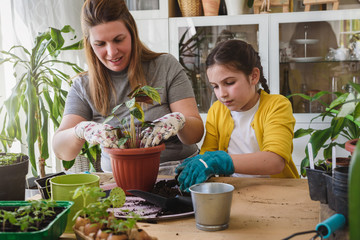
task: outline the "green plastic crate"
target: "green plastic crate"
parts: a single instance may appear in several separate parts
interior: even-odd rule
[[[38,231],[28,232],[0,232],[0,239],[3,240],[24,240],[22,239],[31,240],[51,240],[58,239],[62,235],[65,230],[67,222],[67,217],[69,213],[70,209],[73,204],[73,201],[57,201],[57,207],[64,207],[65,209],[60,213],[56,217],[47,227],[43,229]],[[0,201],[0,207],[9,206],[16,207],[25,206],[29,204],[27,201]]]

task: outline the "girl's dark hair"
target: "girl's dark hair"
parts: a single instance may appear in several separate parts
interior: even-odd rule
[[[267,81],[263,74],[263,70],[258,52],[256,52],[252,46],[244,41],[232,39],[218,43],[208,56],[206,60],[206,67],[207,69],[215,64],[226,65],[244,73],[246,76],[250,75],[255,67],[260,70],[260,77],[259,82],[266,93],[270,93],[269,86],[268,88]]]

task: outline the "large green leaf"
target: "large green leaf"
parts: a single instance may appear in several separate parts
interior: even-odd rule
[[[301,161],[300,170],[301,174],[304,178],[306,175],[306,170],[305,168],[309,166],[309,158],[307,156]],[[307,146],[306,149],[307,151]]]
[[[36,143],[38,132],[39,134],[38,127],[36,118],[37,104],[37,97],[36,90],[33,85],[31,81],[31,76],[29,72],[27,79],[27,85],[26,94],[28,101],[27,125],[27,129],[26,133],[27,133],[28,155],[32,166],[33,172],[34,174],[36,171],[36,177],[37,175],[37,170],[35,154],[35,141]]]
[[[330,137],[333,142],[339,135],[343,130],[346,125],[347,122],[345,118],[333,118],[331,122],[331,129],[332,129],[331,133],[331,137]]]
[[[135,106],[135,98],[136,97],[132,98],[129,100],[125,102],[126,107],[130,109],[134,108]]]
[[[344,117],[348,115],[353,113],[355,110],[356,106],[355,99],[355,95],[353,93],[349,93],[346,99],[346,100],[342,106],[339,113],[338,112],[338,117]]]
[[[62,35],[60,30],[54,28],[50,28],[51,39],[55,45],[54,49],[58,50],[59,48],[60,50],[62,46],[63,46],[65,41]],[[50,53],[50,51],[52,50],[48,49]]]
[[[297,130],[294,134],[294,138],[297,138],[305,136],[311,134],[314,130],[315,132],[315,130],[311,128],[307,129],[305,129],[301,128]]]
[[[130,114],[137,118],[139,121],[144,122],[144,113],[141,107],[138,103],[136,103],[134,108],[130,110]]]
[[[144,86],[141,88],[144,93],[153,100],[159,103],[159,104],[161,103],[161,99],[159,94],[157,90],[155,90],[157,89],[149,86]]]
[[[332,129],[330,128],[332,127],[324,129],[315,131],[311,136],[309,141],[312,145],[313,153],[313,159],[315,159],[319,151],[325,143],[326,142],[329,140],[332,133]]]
[[[40,103],[41,119],[41,123],[39,118],[40,125],[41,124],[40,129],[41,127],[40,135],[41,139],[40,154],[40,158],[44,159],[48,159],[49,158],[48,139],[48,113],[45,107],[43,100],[40,97],[39,99]]]

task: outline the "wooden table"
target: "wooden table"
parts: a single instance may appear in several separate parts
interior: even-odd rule
[[[215,239],[249,239],[253,240],[260,239],[264,240],[269,239],[282,239],[296,232],[310,230],[314,230],[319,220],[320,203],[316,201],[312,201],[309,196],[307,179],[280,179],[258,178],[242,178],[220,177],[218,178],[212,178],[211,181],[222,182],[232,184],[235,188],[234,192],[230,218],[229,228],[223,231],[211,232],[201,231],[196,228],[194,216],[178,219],[159,221],[156,223],[139,223],[139,226],[148,232],[152,236],[156,236],[159,240],[166,239],[204,239],[208,240]],[[73,234],[64,234],[60,239],[75,239]],[[293,239],[307,239],[298,237]]]

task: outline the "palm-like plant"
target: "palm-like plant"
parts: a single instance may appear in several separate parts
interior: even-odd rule
[[[292,94],[287,97],[295,96],[299,96],[311,102],[314,101],[318,101],[326,107],[326,110],[311,120],[310,124],[314,119],[321,118],[323,122],[326,118],[331,119],[330,126],[324,129],[314,129],[310,128],[306,129],[299,129],[294,133],[294,138],[304,137],[302,136],[310,135],[309,143],[311,143],[313,150],[313,158],[315,159],[321,149],[323,149],[323,155],[325,159],[330,159],[332,154],[332,147],[337,146],[344,148],[345,143],[339,142],[338,137],[341,136],[348,140],[355,139],[360,137],[360,101],[359,97],[360,89],[360,85],[349,81],[349,85],[354,90],[351,92],[346,92],[346,93],[321,91],[312,97],[302,94]],[[301,163],[301,174],[305,177],[306,173],[305,167],[309,166],[309,154],[307,145],[306,144],[305,153],[306,155]],[[330,94],[336,94],[336,99],[328,105],[319,99],[323,96]]]
[[[38,170],[35,157],[36,145],[39,153],[39,170],[41,178],[45,176],[45,171],[46,161],[49,157],[48,142],[48,131],[49,119],[51,119],[56,129],[59,125],[67,96],[67,91],[62,88],[62,83],[66,83],[70,85],[70,76],[66,73],[56,68],[59,64],[70,66],[76,74],[83,71],[80,67],[73,63],[56,59],[63,50],[77,50],[82,48],[82,42],[79,41],[72,45],[64,47],[65,40],[62,35],[70,33],[76,38],[74,31],[68,24],[61,29],[50,28],[46,31],[39,34],[35,39],[33,48],[29,50],[20,45],[15,45],[8,51],[0,50],[4,58],[0,58],[0,64],[7,62],[13,63],[14,75],[16,78],[16,84],[12,91],[10,97],[6,99],[5,104],[6,111],[4,123],[2,127],[1,134],[11,139],[16,139],[22,141],[23,132],[21,128],[21,114],[25,113],[25,134],[29,157],[32,167],[33,176],[38,176]],[[1,139],[1,141],[6,151],[8,142]],[[5,110],[2,106],[0,111]]]

